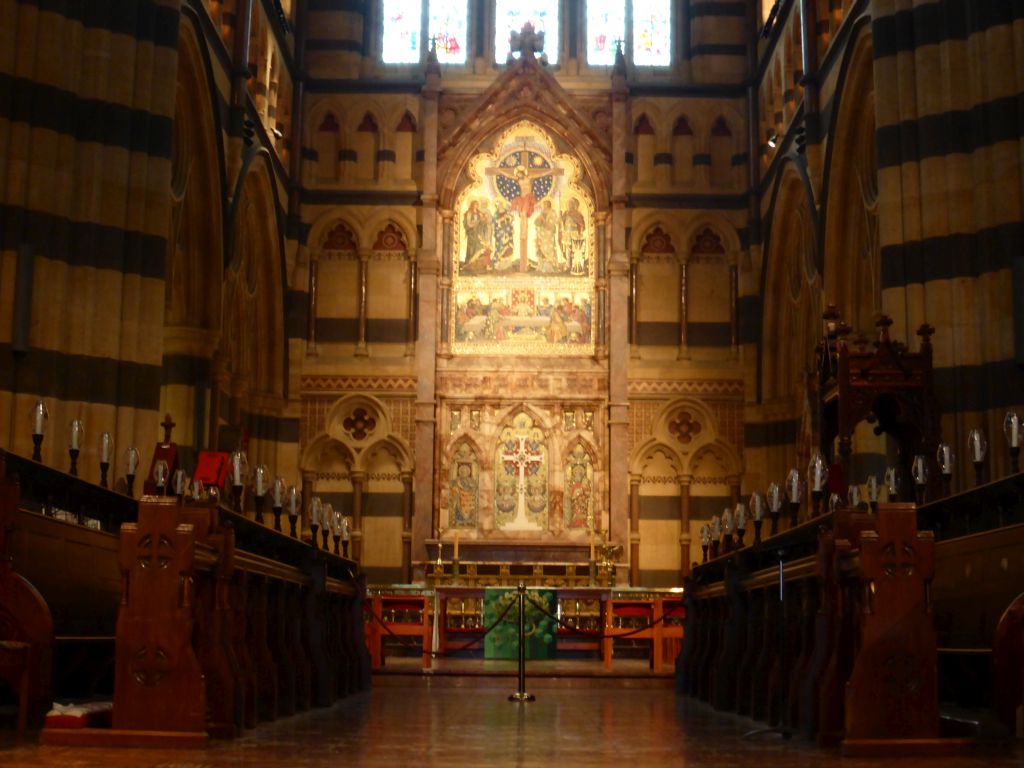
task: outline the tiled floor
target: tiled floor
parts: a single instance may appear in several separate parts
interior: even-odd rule
[[[427,766],[552,766],[562,768],[573,766],[743,766],[750,768],[832,765],[840,761],[839,755],[796,740],[784,741],[773,735],[743,739],[743,734],[757,725],[748,720],[716,713],[703,705],[678,699],[666,681],[650,679],[629,685],[628,679],[590,678],[529,679],[526,688],[538,698],[530,704],[509,703],[506,696],[516,688],[514,677],[392,676],[377,679],[373,691],[343,700],[332,707],[265,724],[234,741],[214,742],[205,750],[77,749],[12,744],[9,733],[0,745],[0,766],[22,768],[41,766],[203,768],[242,765],[251,768],[298,766],[393,766],[404,768]],[[1024,746],[1000,747],[953,758],[899,760],[899,768],[992,768],[1024,765]],[[889,766],[891,761],[841,759],[844,768]]]

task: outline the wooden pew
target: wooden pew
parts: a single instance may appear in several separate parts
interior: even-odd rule
[[[38,728],[53,700],[112,695],[115,628],[120,591],[117,557],[117,530],[122,522],[136,519],[134,500],[0,449],[0,614],[9,618],[0,622],[0,640],[25,639],[30,643],[28,724]]]
[[[935,546],[930,532],[917,533],[914,505],[882,504],[876,517],[853,509],[822,516],[749,547],[729,553],[696,568],[687,591],[687,624],[679,667],[678,690],[709,702],[717,708],[742,712],[785,730],[797,731],[828,744],[842,739],[845,752],[853,754],[929,749],[946,750],[960,747],[963,743],[938,739],[939,720],[935,676],[935,635],[927,597]],[[901,685],[892,685],[894,658],[898,663]]]
[[[43,731],[44,743],[186,746],[204,742],[208,735],[232,737],[262,721],[313,706],[328,706],[339,697],[369,686],[369,658],[362,640],[361,592],[355,564],[272,530],[217,505],[181,506],[176,499],[145,497],[140,504],[138,523],[123,526],[120,542],[122,594],[118,623],[114,726],[112,730]]]

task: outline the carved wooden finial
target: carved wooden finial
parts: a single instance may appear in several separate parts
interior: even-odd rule
[[[170,413],[166,413],[164,421],[160,424],[164,429],[164,433],[163,444],[171,444],[171,439],[172,431],[176,424],[171,417]]]
[[[924,352],[929,351],[931,347],[931,337],[935,332],[935,328],[926,322],[919,327],[916,333],[921,339],[921,351]]]
[[[889,327],[893,324],[893,320],[888,315],[882,314],[875,323],[876,326],[879,330],[879,343],[885,345],[890,344]]]

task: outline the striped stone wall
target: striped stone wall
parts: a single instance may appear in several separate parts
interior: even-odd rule
[[[0,4],[0,208],[0,371],[0,440],[17,452],[30,453],[28,413],[37,397],[46,400],[50,413],[50,431],[42,452],[47,463],[66,468],[67,428],[72,417],[85,420],[86,437],[80,463],[84,477],[98,479],[99,434],[110,430],[118,447],[153,445],[158,433],[166,237],[170,205],[171,143],[175,94],[166,84],[176,82],[180,0],[67,3],[44,0],[3,0]]]

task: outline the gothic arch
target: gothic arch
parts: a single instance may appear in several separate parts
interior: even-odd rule
[[[632,232],[633,241],[630,248],[631,252],[639,257],[651,237],[659,229],[667,236],[676,255],[680,257],[682,249],[680,245],[683,241],[682,231],[676,221],[665,219],[660,213],[650,213],[633,223]]]
[[[334,472],[345,475],[351,472],[355,464],[355,455],[349,446],[326,433],[321,433],[314,438],[303,450],[299,460],[299,466],[300,472]]]
[[[172,158],[171,229],[167,244],[165,326],[189,326],[214,331],[219,330],[221,311],[221,293],[217,289],[223,278],[221,270],[222,260],[209,256],[224,253],[223,218],[224,181],[219,138],[221,134],[212,105],[205,48],[199,41],[190,16],[186,14],[180,23],[177,89]]]
[[[737,265],[742,248],[736,226],[723,215],[716,213],[703,214],[689,222],[682,232],[678,248],[685,257],[693,249],[693,245],[701,231],[706,228],[710,228],[721,240],[725,248],[727,260],[730,265]]]
[[[871,336],[875,314],[881,310],[877,161],[875,154],[875,120],[872,40],[867,23],[860,26],[860,37],[848,48],[841,72],[842,87],[826,151],[821,226],[823,245],[825,294],[855,331]]]
[[[309,250],[311,258],[323,250],[323,246],[329,234],[337,224],[342,224],[352,233],[357,248],[361,245],[360,228],[349,215],[341,215],[335,210],[329,210],[320,215],[312,224],[306,241],[309,245]]]
[[[686,463],[679,451],[660,436],[652,436],[635,447],[629,460],[629,474],[638,477],[643,476],[645,468],[655,452],[663,452],[681,475]]]
[[[582,141],[590,146],[588,152],[574,153],[582,168],[582,183],[587,186],[594,199],[596,213],[606,211],[610,203],[611,147],[607,135],[578,109],[555,77],[531,57],[523,56],[505,70],[460,118],[458,126],[438,144],[438,208],[451,210],[459,193],[459,184],[472,157],[483,151],[513,125],[521,121],[529,121],[546,131],[561,144],[560,151],[576,146]]]
[[[743,473],[743,463],[739,454],[733,446],[721,439],[716,439],[701,446],[690,456],[685,468],[686,473],[695,476],[699,475],[704,463],[709,457],[713,457],[723,469],[723,473],[715,475],[724,481],[730,478],[737,478]]]

